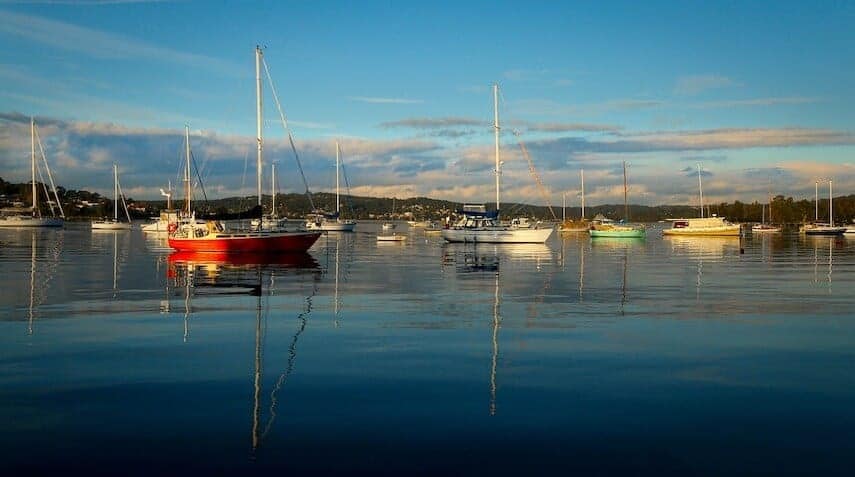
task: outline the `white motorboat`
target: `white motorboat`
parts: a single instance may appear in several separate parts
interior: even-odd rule
[[[721,217],[714,215],[705,217],[703,201],[703,192],[701,178],[701,164],[698,163],[699,204],[700,208],[700,218],[691,218],[671,219],[672,223],[672,228],[662,230],[663,236],[741,236],[741,225],[731,223]]]

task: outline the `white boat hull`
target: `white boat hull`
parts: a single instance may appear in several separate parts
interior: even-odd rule
[[[842,235],[847,232],[847,228],[845,227],[818,226],[803,229],[803,232],[807,235],[816,235],[827,236]]]
[[[306,227],[307,230],[333,231],[342,232],[350,232],[354,231],[356,224],[353,222],[324,222],[320,224],[312,222],[307,222]]]
[[[130,230],[132,227],[131,223],[123,222],[99,221],[101,222],[91,222],[91,230]]]
[[[448,228],[441,231],[443,239],[449,242],[472,243],[543,243],[547,241],[553,232],[553,228],[533,229],[487,228],[482,229],[458,228]]]
[[[146,233],[163,234],[168,234],[168,223],[155,222],[153,223],[145,224],[141,226],[141,230]]]
[[[406,240],[407,237],[402,235],[378,235],[377,237],[377,241],[385,241],[398,242]]]
[[[60,218],[36,218],[29,216],[8,216],[6,217],[0,217],[0,227],[62,227],[64,224],[64,219]]]

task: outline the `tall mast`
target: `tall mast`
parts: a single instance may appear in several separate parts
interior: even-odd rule
[[[276,218],[276,207],[275,209],[276,201],[276,197],[275,178],[276,180],[275,171],[275,163],[271,163],[271,185],[272,205],[271,216]]]
[[[815,181],[815,222],[819,222],[818,215],[818,186],[819,180]]]
[[[31,117],[31,158],[32,180],[32,197],[33,217],[39,214],[37,202],[36,172],[35,145],[35,126],[34,119],[35,118]]]
[[[191,188],[191,160],[189,138],[189,125],[185,125],[185,148],[186,162],[184,178],[185,186],[185,198],[186,212],[188,216],[191,214],[191,197],[192,193]]]
[[[772,199],[771,188],[770,186],[769,193],[769,223],[771,224],[773,223],[772,216]]]
[[[834,226],[833,219],[833,207],[832,186],[832,181],[833,180],[829,179],[829,226],[832,227]]]
[[[564,192],[562,196],[562,221],[566,221],[566,192]]]
[[[580,174],[581,176],[581,189],[582,193],[581,206],[581,217],[584,221],[585,215],[585,199],[584,178],[584,170],[581,170]]]
[[[262,51],[259,46],[256,46],[256,88],[257,110],[257,178],[258,205],[261,206],[262,187],[261,183],[263,156],[262,116],[262,92],[261,71]]]
[[[698,172],[699,192],[700,215],[702,219],[704,217],[703,200],[702,184],[701,179],[701,164],[697,163]]]
[[[500,132],[498,108],[498,85],[496,82],[493,87],[494,97],[494,122],[495,144],[495,168],[496,190],[496,209],[498,213],[500,205],[500,181],[501,169],[499,145],[499,136]]]
[[[339,166],[340,156],[340,148],[339,143],[340,142],[336,141],[336,212],[338,215],[340,208],[339,183],[339,170],[340,164]]]
[[[114,221],[118,221],[118,201],[119,197],[118,192],[118,183],[117,168],[117,164],[114,163],[113,170],[114,168]]]
[[[623,163],[624,187],[625,218],[625,222],[629,222],[628,204],[627,195],[627,184],[626,167],[626,163],[624,160]]]

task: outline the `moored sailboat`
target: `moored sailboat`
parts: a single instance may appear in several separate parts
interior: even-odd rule
[[[263,252],[268,253],[305,252],[320,238],[321,232],[293,231],[280,230],[276,231],[257,230],[242,232],[227,232],[221,221],[206,221],[206,229],[198,229],[192,223],[178,228],[168,238],[169,246],[180,251],[237,253],[238,252]],[[263,160],[261,65],[263,61],[262,50],[257,46],[255,51],[256,69],[257,109],[257,166],[258,202],[260,207],[262,198],[261,179]],[[187,191],[189,203],[190,186],[188,181]],[[188,159],[189,157],[189,141],[188,143]]]
[[[132,225],[131,219],[119,184],[117,164],[113,164],[114,178],[114,215],[112,219],[105,219],[93,221],[91,224],[91,230],[130,230]],[[119,221],[118,216],[119,202],[120,197],[128,222]]]
[[[811,224],[807,224],[802,227],[801,231],[807,235],[820,235],[831,236],[842,235],[847,232],[847,227],[838,227],[834,225],[833,216],[833,193],[832,180],[828,179],[829,189],[829,223],[820,223],[818,220],[818,181],[816,184],[817,195],[816,196],[816,222]]]
[[[327,214],[317,211],[309,217],[306,223],[307,230],[320,230],[325,231],[348,232],[354,231],[356,224],[355,220],[345,219],[341,219],[340,194],[340,146],[338,141],[336,141],[336,209],[334,214]]]
[[[37,141],[37,132],[34,118],[31,118],[31,168],[32,204],[30,213],[26,213],[26,209],[13,211],[12,213],[0,215],[0,227],[63,227],[65,216],[55,187],[50,169],[48,165],[40,139]],[[37,142],[52,190],[55,202],[51,200],[50,195],[47,191],[47,187],[43,184],[52,217],[42,216],[38,201],[38,189],[36,179],[37,166],[36,155],[36,146]],[[58,209],[59,215],[54,212],[54,203]],[[41,177],[41,169],[38,173]]]
[[[766,208],[765,203],[763,206],[761,223],[753,225],[751,229],[753,233],[778,233],[782,231],[781,227],[773,225],[772,216],[772,197],[770,191],[769,200],[768,212],[769,224],[766,223]]]
[[[627,193],[626,162],[623,162],[624,189],[624,206],[625,212],[623,221],[620,223],[598,224],[594,224],[589,232],[592,238],[602,237],[619,238],[642,238],[646,236],[646,232],[644,226],[626,223],[629,219],[629,213]]]
[[[498,84],[494,84],[493,88],[494,104],[495,163],[496,195],[496,211],[487,212],[485,207],[481,206],[479,210],[460,210],[461,217],[459,221],[451,226],[442,230],[442,237],[449,242],[511,243],[545,243],[554,231],[554,227],[544,228],[533,227],[527,228],[521,228],[501,225],[498,218],[500,210],[500,186],[501,164],[499,153],[499,130],[500,132],[498,109]]]

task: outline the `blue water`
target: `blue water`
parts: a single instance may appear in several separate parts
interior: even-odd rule
[[[677,475],[851,475],[855,459],[855,239],[808,238],[793,234],[751,238],[664,238],[654,229],[645,240],[607,240],[575,235],[553,237],[547,244],[518,246],[444,244],[439,237],[399,224],[404,243],[376,243],[377,224],[359,224],[356,233],[325,236],[305,255],[264,263],[176,259],[164,244],[137,231],[92,233],[85,225],[70,224],[63,230],[0,230],[0,441],[0,468],[7,475],[66,472],[146,474],[171,472],[423,475],[636,474]]]

